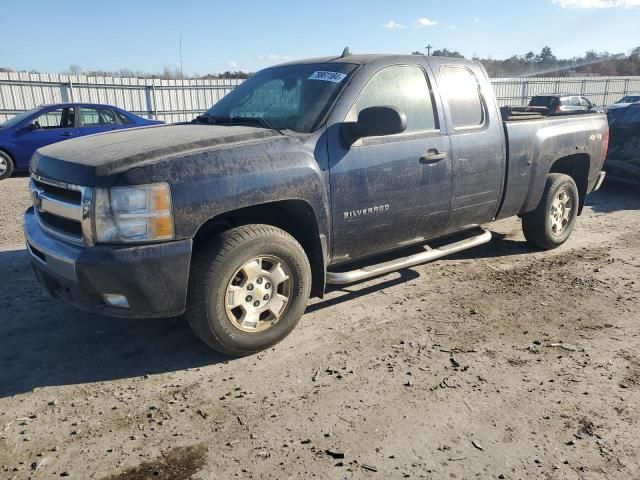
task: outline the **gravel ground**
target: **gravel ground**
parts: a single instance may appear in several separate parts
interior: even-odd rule
[[[640,350],[639,346],[640,320],[640,195],[637,189],[610,184],[590,198],[571,241],[554,252],[533,252],[524,242],[517,218],[492,224],[494,239],[490,244],[443,260],[332,292],[323,300],[313,301],[297,330],[277,347],[248,358],[229,360],[206,351],[180,319],[126,321],[86,314],[47,298],[37,287],[21,242],[20,215],[27,205],[26,177],[0,181],[0,276],[5,279],[0,301],[0,478],[160,479],[295,478],[343,479],[456,478],[640,479]]]

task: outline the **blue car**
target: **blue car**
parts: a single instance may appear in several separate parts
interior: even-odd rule
[[[38,107],[20,114],[0,124],[0,180],[9,177],[13,171],[23,171],[28,169],[31,156],[38,148],[72,138],[127,128],[160,124],[165,122],[146,119],[116,107],[107,105],[84,103],[62,103]]]

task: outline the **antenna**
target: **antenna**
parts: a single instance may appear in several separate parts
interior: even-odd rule
[[[342,53],[340,58],[342,58],[347,57],[351,55],[350,49],[347,45],[347,47],[345,47]]]

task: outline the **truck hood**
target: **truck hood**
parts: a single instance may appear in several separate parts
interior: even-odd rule
[[[133,168],[199,150],[227,148],[264,141],[280,135],[277,131],[257,127],[192,124],[183,125],[167,125],[137,128],[79,138],[62,142],[41,148],[32,156],[30,169],[35,174],[73,184],[92,186],[100,186],[109,184],[114,176]]]

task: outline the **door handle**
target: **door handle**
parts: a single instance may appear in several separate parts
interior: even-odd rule
[[[447,158],[448,154],[447,152],[440,152],[436,149],[430,149],[426,154],[420,157],[419,162],[422,164],[433,164],[441,161]]]
[[[60,134],[62,135],[60,136],[69,137],[73,136],[73,132],[64,132]]]

